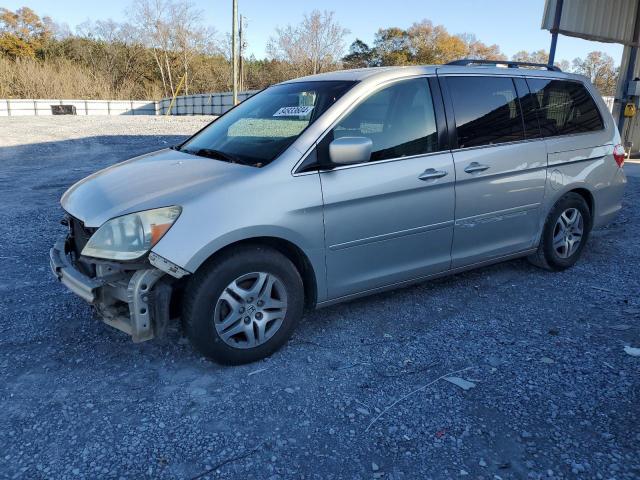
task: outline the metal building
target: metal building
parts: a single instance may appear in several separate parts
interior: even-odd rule
[[[640,122],[637,116],[624,116],[625,106],[633,103],[637,108],[640,98],[640,82],[635,82],[640,76],[640,60],[639,56],[640,36],[640,0],[546,0],[542,23],[542,28],[551,31],[553,37],[550,60],[555,52],[555,44],[558,34],[572,36],[594,41],[619,43],[624,45],[613,113],[627,147],[637,153],[640,149]]]

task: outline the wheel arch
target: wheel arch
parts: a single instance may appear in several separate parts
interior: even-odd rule
[[[583,186],[579,186],[581,187],[572,188],[566,191],[563,195],[567,193],[576,193],[582,197],[586,202],[590,212],[591,220],[593,222],[595,215],[595,199],[593,193],[588,189]]]
[[[254,245],[260,245],[267,246],[276,250],[292,261],[292,262],[300,274],[303,281],[304,291],[305,307],[310,309],[315,307],[318,300],[318,280],[317,273],[310,258],[303,249],[290,240],[280,237],[279,236],[255,236],[241,239],[230,242],[221,247],[206,257],[197,267],[193,272],[202,267],[214,259],[239,246]]]
[[[546,220],[558,201],[565,195],[569,193],[575,193],[581,196],[585,201],[590,211],[592,225],[595,220],[595,216],[596,202],[594,194],[587,184],[583,183],[574,183],[565,186],[564,188],[554,191],[552,196],[545,201],[543,213],[540,218],[539,228],[535,238],[534,245],[538,245],[540,241]]]
[[[575,193],[581,196],[586,202],[590,212],[592,223],[595,218],[596,202],[594,193],[590,187],[590,185],[586,183],[572,183],[559,190],[556,191],[551,199],[550,203],[547,204],[545,218],[551,211],[560,199],[568,193]]]

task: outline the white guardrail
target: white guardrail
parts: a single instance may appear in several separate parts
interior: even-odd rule
[[[49,116],[53,115],[54,110],[63,106],[69,106],[71,111],[75,110],[75,115],[81,116],[110,115],[165,115],[171,103],[172,98],[165,98],[159,101],[98,100],[60,99],[0,99],[0,116]],[[171,115],[219,115],[230,109],[233,105],[232,92],[180,96],[177,97],[171,109]],[[246,91],[238,94],[239,101],[243,101],[253,95],[257,91]]]
[[[75,114],[84,116],[89,115],[157,115],[157,102],[149,101],[92,100],[62,99],[0,99],[0,116],[49,116],[53,115],[53,107],[64,105],[69,105],[75,107]]]
[[[171,110],[171,115],[220,115],[230,109],[233,105],[233,97],[231,92],[225,92],[223,93],[199,94],[198,95],[178,96]],[[170,98],[164,98],[158,102],[158,111],[160,115],[166,114],[172,99]],[[256,93],[258,90],[241,92],[238,95],[238,100],[241,102]]]
[[[165,115],[171,103],[172,98],[165,98],[159,101],[88,100],[71,99],[67,100],[27,99],[0,99],[0,116],[48,116],[53,115],[52,107],[67,105],[75,107],[75,114],[81,116],[92,115]],[[183,96],[177,96],[171,111],[170,115],[219,115],[230,109],[233,104],[231,92]],[[258,91],[246,91],[238,94],[239,101],[243,101]],[[602,97],[611,111],[614,104],[614,97]]]

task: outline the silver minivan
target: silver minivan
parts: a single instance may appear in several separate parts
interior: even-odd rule
[[[608,223],[619,210],[626,180],[622,168],[625,155],[614,120],[594,87],[584,78],[541,65],[469,61],[440,66],[387,67],[333,72],[289,81],[265,89],[217,119],[180,145],[134,158],[91,175],[70,188],[61,200],[69,233],[50,250],[51,270],[67,287],[94,306],[105,322],[129,334],[137,342],[163,335],[171,318],[180,317],[190,341],[202,354],[224,364],[248,363],[269,355],[286,342],[306,308],[316,308],[424,280],[514,258],[528,256],[535,265],[552,270],[567,269],[578,260],[592,229]]]

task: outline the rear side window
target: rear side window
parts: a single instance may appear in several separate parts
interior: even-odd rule
[[[427,79],[421,78],[397,82],[373,94],[365,100],[335,126],[332,132],[332,138],[351,137],[357,136],[371,138],[373,146],[370,162],[407,156],[418,155],[436,151],[438,147],[436,122],[431,94]]]
[[[458,142],[458,147],[462,148],[495,144],[520,140],[524,140],[524,128],[518,98],[512,78],[503,77],[471,77],[448,77],[447,82],[453,104]]]
[[[601,115],[593,99],[585,87],[579,82],[545,79],[536,79],[528,78],[527,81],[534,99],[540,128],[542,135],[546,137],[579,133],[602,130],[604,127]]]

